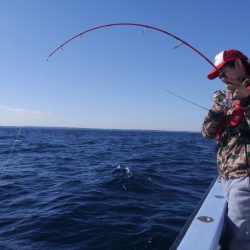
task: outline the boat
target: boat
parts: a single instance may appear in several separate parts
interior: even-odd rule
[[[183,228],[172,245],[169,250],[217,250],[221,249],[219,244],[221,236],[223,231],[226,213],[227,213],[227,202],[224,196],[223,189],[221,182],[221,177],[216,177],[212,182],[194,211],[187,221]]]

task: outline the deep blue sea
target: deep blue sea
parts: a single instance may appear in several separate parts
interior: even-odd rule
[[[23,128],[17,141],[18,128],[13,128],[0,127],[0,171],[1,176],[0,185],[0,249],[34,250],[38,249],[89,250],[165,250],[169,248],[208,187],[210,183],[217,174],[215,156],[214,142],[203,138],[200,133],[182,132],[136,131],[47,128]],[[14,144],[14,151],[10,156]]]

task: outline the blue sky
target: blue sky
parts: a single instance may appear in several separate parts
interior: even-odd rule
[[[139,23],[161,28],[178,36],[202,52],[213,62],[214,55],[223,50],[235,48],[250,56],[249,35],[249,16],[250,2],[246,0],[237,1],[231,0],[212,0],[208,1],[190,0],[154,0],[80,0],[0,0],[0,28],[1,32],[0,49],[0,82],[1,86],[0,115],[0,125],[28,126],[49,126],[95,128],[138,129],[199,131],[206,111],[183,101],[165,91],[166,88],[205,107],[210,108],[213,92],[224,87],[219,80],[210,81],[205,77],[212,68],[205,60],[185,45],[175,49],[177,40],[158,32],[137,27],[113,27],[92,32],[81,38],[74,40],[57,53],[47,62],[47,56],[58,46],[71,37],[87,29],[104,24],[120,22]]]

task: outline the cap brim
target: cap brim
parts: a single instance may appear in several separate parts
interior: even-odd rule
[[[224,62],[220,64],[216,66],[217,67],[213,69],[207,76],[209,80],[212,80],[216,78],[217,77],[218,77],[220,69],[226,64]]]
[[[218,75],[219,73],[217,68],[214,68],[207,76],[209,80],[211,80],[215,79]]]

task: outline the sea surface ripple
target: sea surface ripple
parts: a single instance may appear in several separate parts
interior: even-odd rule
[[[73,129],[51,128],[23,128],[16,142],[18,128],[10,127],[0,127],[0,169],[2,177],[0,181],[0,249],[7,250],[65,249],[74,250],[82,249],[91,250],[107,249],[132,250],[148,249],[153,250],[168,249],[173,242],[212,180],[217,175],[215,157],[214,143],[201,137],[201,133],[180,132]],[[16,143],[13,153],[8,160],[14,142]]]

